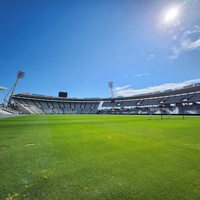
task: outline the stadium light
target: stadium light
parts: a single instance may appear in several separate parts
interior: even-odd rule
[[[17,78],[17,79],[15,83],[4,99],[5,102],[7,102],[7,108],[9,106],[11,106],[11,102],[12,98],[13,95],[15,90],[18,83],[18,80],[23,78],[25,74],[24,72],[20,71],[18,71]],[[9,94],[11,92],[8,102],[6,99],[6,98]]]
[[[21,71],[18,71],[17,79],[18,77],[18,79],[21,78],[22,79],[23,78],[25,73]]]
[[[114,97],[113,92],[113,81],[109,81],[111,82],[108,82],[108,85],[111,91],[111,97],[113,98]]]

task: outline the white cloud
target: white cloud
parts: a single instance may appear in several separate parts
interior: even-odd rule
[[[123,90],[130,87],[131,87],[131,85],[126,85],[128,86],[117,87],[113,90],[117,91]]]
[[[173,35],[172,38],[174,40],[178,39],[177,38],[177,35]]]
[[[140,74],[136,74],[133,76],[138,77],[148,76],[150,74],[146,73],[142,73]]]
[[[153,59],[154,57],[155,59],[155,55],[152,54],[148,56],[148,59],[149,61]]]
[[[187,51],[197,50],[200,49],[200,27],[196,25],[195,25],[193,29],[194,30],[190,30],[183,32],[179,38],[176,38],[176,39],[178,43],[177,45],[172,47],[171,49],[172,55],[168,56],[167,57],[167,58],[172,59],[176,59],[183,53]]]
[[[200,39],[197,40],[193,42],[191,41],[187,41],[186,45],[185,46],[186,50],[194,50],[200,48]]]
[[[127,96],[131,96],[141,94],[151,93],[155,92],[162,91],[170,89],[175,89],[182,88],[184,86],[190,85],[195,83],[199,83],[200,81],[200,79],[193,79],[195,80],[190,80],[179,83],[167,83],[157,86],[153,86],[141,89],[135,89],[131,88],[131,85],[124,86],[120,87],[116,87],[114,90],[114,94],[117,96],[122,96],[126,97]]]
[[[0,86],[0,90],[6,90],[7,88]]]
[[[182,50],[181,48],[175,46],[171,48],[171,51],[174,53],[170,56],[167,57],[170,59],[177,59]]]
[[[194,30],[189,30],[184,32],[184,36],[186,36],[197,33],[200,33],[200,26],[196,25],[195,25],[193,29]]]

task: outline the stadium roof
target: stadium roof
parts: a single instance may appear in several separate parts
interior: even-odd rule
[[[26,98],[43,99],[58,100],[71,101],[75,100],[76,101],[99,101],[103,100],[107,101],[114,100],[122,100],[135,99],[152,98],[176,95],[180,95],[184,94],[195,93],[200,92],[200,84],[195,84],[197,85],[186,86],[180,89],[171,90],[167,90],[160,92],[151,93],[135,95],[135,96],[124,97],[110,98],[62,98],[50,96],[40,95],[36,94],[22,93],[14,95],[13,98],[21,98],[25,97]]]

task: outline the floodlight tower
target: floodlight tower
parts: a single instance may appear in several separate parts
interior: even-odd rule
[[[7,107],[11,106],[11,102],[12,98],[13,95],[15,90],[18,83],[18,80],[23,78],[25,73],[21,71],[18,71],[17,78],[17,79],[15,83],[9,92],[4,99],[5,103],[6,101],[7,103]],[[9,94],[11,92],[10,96],[7,102],[6,97],[9,95]]]
[[[111,91],[111,97],[113,98],[114,97],[113,92],[113,81],[109,81],[111,82],[108,82],[108,85]]]

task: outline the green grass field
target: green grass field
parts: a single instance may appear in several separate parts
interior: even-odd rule
[[[184,121],[181,116],[164,117],[164,120],[160,120],[160,116],[153,116],[151,121],[148,116],[98,115],[31,115],[18,117],[0,119],[0,199],[5,200],[21,199],[40,200],[98,200],[103,200],[146,199],[150,200],[155,199],[195,200],[200,199],[200,117],[185,117]]]

